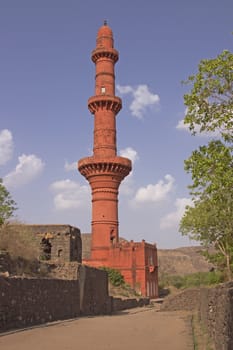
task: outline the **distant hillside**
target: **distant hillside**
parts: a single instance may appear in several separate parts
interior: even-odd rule
[[[184,247],[173,249],[158,249],[159,270],[159,274],[163,274],[165,273],[171,275],[183,275],[191,273],[202,272],[206,272],[210,270],[213,265],[209,263],[205,259],[202,254],[203,249],[202,247],[198,247],[192,246],[194,247]]]

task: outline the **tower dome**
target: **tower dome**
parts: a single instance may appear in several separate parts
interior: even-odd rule
[[[98,31],[97,36],[97,37],[100,36],[113,36],[113,33],[111,29],[108,25],[106,20],[105,20],[103,25],[102,25]]]
[[[111,29],[107,24],[107,21],[104,21],[103,27],[102,25],[99,30],[98,30],[96,43],[97,49],[100,48],[113,48],[113,33]]]

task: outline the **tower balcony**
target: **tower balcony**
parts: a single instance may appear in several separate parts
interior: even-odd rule
[[[107,158],[109,159],[103,158],[87,157],[79,160],[78,165],[78,169],[81,174],[88,180],[94,176],[106,176],[104,175],[110,176],[119,182],[121,182],[130,172],[132,168],[131,160],[127,158],[117,156],[113,158]]]
[[[97,60],[101,58],[108,58],[112,60],[115,64],[118,60],[119,56],[118,51],[113,48],[98,48],[92,51],[92,55],[91,57],[93,62],[96,63]]]
[[[95,114],[96,111],[105,109],[113,111],[115,114],[115,115],[121,110],[122,106],[122,102],[120,98],[116,96],[98,95],[97,96],[93,96],[89,98],[88,103],[88,107],[89,111],[93,114]]]

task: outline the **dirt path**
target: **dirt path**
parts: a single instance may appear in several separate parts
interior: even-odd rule
[[[0,337],[0,349],[3,350],[90,350],[127,350],[131,349],[136,350],[193,350],[192,335],[190,317],[187,313],[167,312],[158,312],[154,309],[142,308],[123,312],[113,316],[86,317],[71,321],[67,321],[9,334]]]

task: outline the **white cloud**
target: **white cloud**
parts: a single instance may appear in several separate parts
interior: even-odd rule
[[[13,154],[13,139],[12,134],[8,129],[4,129],[0,131],[0,165],[6,164],[5,163],[9,160],[10,160]]]
[[[133,98],[133,100],[129,107],[131,112],[132,112],[132,115],[140,119],[142,119],[148,107],[150,107],[154,105],[158,105],[160,100],[159,96],[150,92],[148,86],[144,84],[140,85],[139,85],[135,88],[134,88],[130,86],[123,86],[117,85],[117,90],[118,90],[120,94],[131,94]]]
[[[166,180],[161,180],[157,183],[153,185],[154,184],[150,184],[145,187],[142,187],[138,189],[135,196],[135,200],[137,203],[150,202],[157,202],[162,201],[166,199],[168,195],[173,189],[174,182],[175,180],[171,175],[167,174],[164,178]]]
[[[176,124],[176,129],[181,130],[187,131],[190,132],[189,127],[189,125],[184,123],[184,119],[180,120],[179,119],[177,126]]]
[[[67,172],[75,170],[77,170],[77,162],[69,163],[66,161],[64,167]]]
[[[73,181],[69,179],[65,180],[56,181],[50,185],[50,189],[55,193],[54,201],[54,205],[56,210],[63,210],[74,209],[82,207],[87,205],[90,201],[90,190],[89,186],[85,185],[81,186],[78,182]]]
[[[133,194],[133,186],[134,182],[132,176],[130,175],[128,175],[123,181],[120,186],[119,191],[120,195],[123,195],[128,196]]]
[[[127,148],[120,150],[120,155],[123,157],[129,158],[132,162],[134,164],[136,160],[140,159],[139,158],[136,150],[135,150],[131,147],[127,147]]]
[[[3,178],[4,184],[8,187],[18,187],[22,185],[24,185],[30,182],[39,175],[42,171],[45,165],[40,158],[33,154],[29,155],[22,154],[22,155],[18,157],[18,163],[16,167],[13,171],[9,173]]]
[[[189,126],[189,124],[184,123],[184,119],[180,120],[179,119],[177,126],[176,124],[176,129],[183,131],[191,132],[190,131]],[[194,129],[195,133],[199,134],[200,137],[200,126],[196,124],[194,127]],[[214,133],[207,132],[203,132],[202,135],[205,136],[209,136]]]
[[[200,132],[200,125],[195,124],[197,125],[194,126],[194,132],[200,137],[220,137],[221,135],[220,130],[212,131],[214,132],[208,131],[210,132],[206,131]],[[184,121],[184,119],[180,120],[179,119],[177,126],[176,124],[176,129],[183,131],[186,131],[190,133],[189,126],[189,124],[185,124]]]
[[[122,94],[133,93],[134,91],[134,89],[130,86],[123,86],[117,85],[117,89],[120,94]]]
[[[134,183],[133,178],[133,170],[132,170],[129,175],[125,178],[120,186],[120,194],[126,195],[128,196],[133,194],[133,187]],[[120,150],[120,155],[123,157],[125,157],[131,160],[133,166],[134,162],[139,159],[137,151],[135,150],[131,147],[127,147],[127,148]]]
[[[208,131],[210,132],[206,131],[200,132],[201,126],[197,124],[194,124],[194,131],[196,134],[196,135],[204,137],[220,137],[221,135],[220,129],[218,130],[212,131],[214,132]],[[188,123],[184,123],[184,119],[180,120],[179,119],[177,126],[176,124],[176,129],[183,131],[189,132],[189,133],[191,132],[189,128],[189,124]],[[185,117],[186,115],[188,110],[186,107],[185,112]],[[198,112],[198,106],[197,108],[197,114]]]
[[[185,209],[187,205],[191,206],[192,204],[192,200],[189,198],[184,198],[186,197],[182,198],[177,198],[175,202],[175,210],[161,218],[160,223],[160,228],[163,229],[173,228],[177,228],[178,225],[185,211]]]

